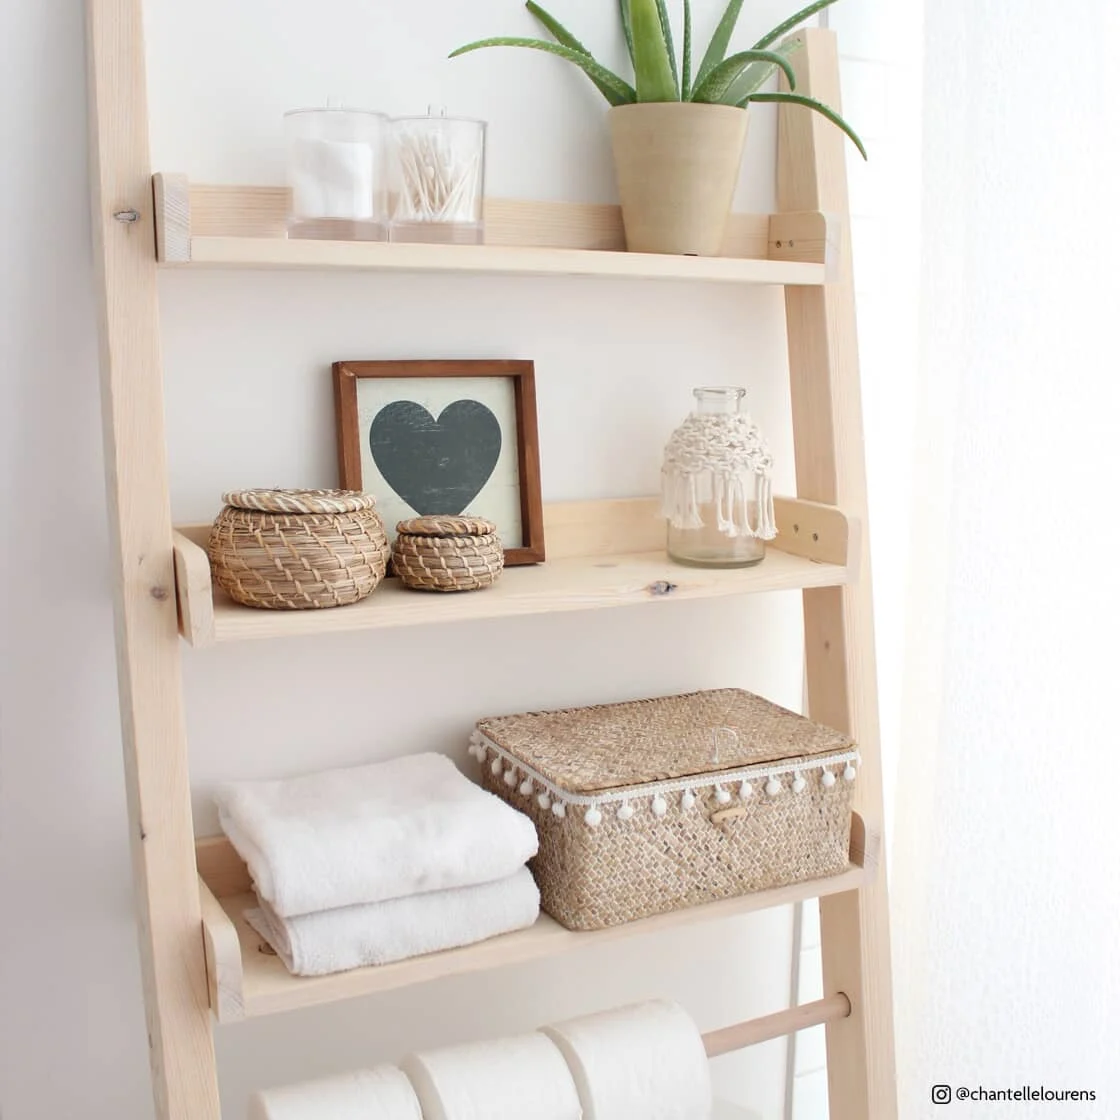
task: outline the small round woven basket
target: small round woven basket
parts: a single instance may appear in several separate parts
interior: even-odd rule
[[[246,606],[270,609],[313,609],[353,604],[369,595],[385,577],[389,548],[384,526],[370,496],[343,490],[273,490],[234,491],[223,496],[226,505],[215,520],[207,546],[214,580],[232,599]]]
[[[501,573],[504,562],[503,548],[493,523],[479,518],[439,516],[418,518],[399,522],[392,555],[394,570],[406,587],[416,590],[448,592],[478,590],[491,586]]]

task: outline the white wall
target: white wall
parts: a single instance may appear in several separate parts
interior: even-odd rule
[[[6,5],[0,11],[0,37],[16,46],[0,76],[6,159],[0,202],[7,242],[0,273],[5,388],[5,515],[2,724],[3,884],[0,1109],[5,1120],[151,1116],[130,895],[112,656],[86,204],[82,30],[75,4]],[[337,357],[517,355],[537,360],[546,499],[652,491],[661,444],[698,383],[742,380],[778,454],[785,489],[792,479],[780,293],[580,281],[170,274],[161,278],[174,515],[184,519],[212,516],[224,488],[261,484],[329,484],[333,479],[328,363]],[[799,602],[791,596],[593,617],[572,616],[400,634],[392,644],[364,635],[187,654],[189,727],[200,832],[214,828],[205,793],[219,777],[283,773],[428,747],[455,751],[476,715],[730,683],[753,688],[791,706],[800,703]],[[405,13],[351,0],[302,5],[152,2],[149,6],[154,166],[207,181],[279,181],[279,112],[329,97],[411,112],[432,101],[491,119],[492,193],[546,198],[610,199],[601,110],[580,78],[553,60],[508,52],[445,63],[447,49],[474,35],[526,29],[525,14],[506,0],[409,6]],[[529,1027],[547,1018],[660,993],[683,999],[706,1028],[781,1007],[788,993],[791,916],[783,911],[554,962],[220,1030],[217,1040],[228,1116],[238,1116],[249,1088],[399,1055],[410,1047]],[[717,1063],[721,1088],[759,1120],[782,1115],[786,1044],[777,1042]],[[753,124],[743,206],[771,206],[773,114],[760,109]],[[584,38],[620,55],[612,6],[569,0],[563,11]],[[769,0],[751,7],[739,36],[745,41],[783,15],[787,5]],[[290,701],[298,686],[322,690],[315,710]],[[713,23],[715,3],[696,4],[701,33]]]
[[[0,368],[2,375],[3,526],[0,640],[0,1027],[0,1110],[6,1120],[68,1120],[82,1116],[143,1118],[151,1114],[131,901],[116,703],[101,457],[86,176],[83,30],[80,4],[0,4],[0,38],[8,47],[0,74],[0,139],[5,155],[0,184]]]

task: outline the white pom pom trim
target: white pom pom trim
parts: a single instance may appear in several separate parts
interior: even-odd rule
[[[787,765],[745,767],[738,772],[694,776],[700,780],[700,793],[686,783],[695,779],[668,780],[609,791],[592,798],[579,795],[554,784],[545,776],[477,731],[470,738],[468,754],[484,765],[488,762],[495,778],[501,777],[510,790],[516,788],[527,798],[535,796],[542,810],[551,810],[559,818],[565,817],[569,806],[582,813],[589,826],[594,827],[601,822],[605,812],[614,811],[619,820],[628,821],[647,807],[657,819],[666,816],[672,796],[679,795],[681,811],[692,810],[699,796],[705,799],[710,795],[720,807],[728,806],[736,797],[744,801],[754,796],[756,784],[773,798],[788,787],[795,794],[801,794],[808,786],[804,772]],[[858,772],[859,756],[853,751],[815,760],[812,769],[819,769],[821,786],[827,789],[834,787],[839,780],[854,781]]]

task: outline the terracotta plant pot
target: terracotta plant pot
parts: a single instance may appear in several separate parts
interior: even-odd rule
[[[629,251],[685,255],[716,256],[720,252],[740,171],[748,124],[748,111],[730,106],[696,103],[663,102],[622,105],[611,109],[608,115],[627,246]]]

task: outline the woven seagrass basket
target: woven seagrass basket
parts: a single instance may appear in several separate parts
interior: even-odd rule
[[[429,516],[399,522],[393,548],[393,568],[405,586],[415,590],[450,592],[476,590],[491,586],[501,573],[504,562],[504,551],[494,523],[480,518],[440,516]]]
[[[207,545],[214,581],[237,602],[248,606],[271,609],[327,608],[355,603],[370,594],[384,578],[389,552],[386,534],[372,497],[355,492],[338,490],[249,490],[224,494],[225,506],[215,521]]]
[[[541,850],[532,865],[545,910],[569,929],[591,930],[720,899],[842,872],[848,867],[852,795],[859,755],[850,739],[742,690],[718,690],[628,703],[479,720],[470,751],[481,764],[483,785],[532,818],[538,829]]]

